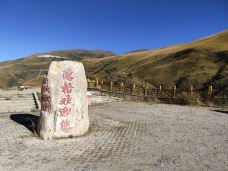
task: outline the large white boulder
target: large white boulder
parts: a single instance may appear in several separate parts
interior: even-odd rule
[[[38,133],[42,139],[48,139],[82,135],[88,131],[89,125],[88,109],[87,92],[87,82],[84,67],[82,63],[71,61],[63,61],[59,62],[52,62],[49,68],[48,75],[44,78],[41,89],[41,111],[40,118],[38,124]]]

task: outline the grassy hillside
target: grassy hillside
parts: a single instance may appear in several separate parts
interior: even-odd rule
[[[40,77],[46,72],[43,70],[47,70],[51,61],[58,60],[74,60],[78,61],[86,59],[104,58],[105,57],[109,56],[116,55],[116,54],[110,51],[92,50],[65,50],[63,51],[54,51],[45,53],[35,54],[31,56],[23,58],[22,58],[12,61],[1,62],[0,65],[0,88],[8,88],[19,85],[23,84],[27,84],[33,86],[39,86],[41,82],[42,79]]]
[[[98,77],[107,80],[118,80],[128,83],[132,83],[132,82],[140,84],[147,82],[157,87],[161,82],[166,88],[170,88],[175,84],[180,88],[187,88],[192,84],[196,88],[204,88],[210,84],[214,84],[216,88],[223,89],[228,89],[228,30],[220,33],[200,39],[196,41],[188,43],[171,46],[154,50],[146,50],[132,51],[121,56],[118,56],[111,52],[103,51],[85,51],[81,50],[69,51],[56,51],[43,54],[38,54],[25,58],[3,63],[0,63],[0,80],[1,78],[0,86],[4,86],[9,87],[17,84],[21,82],[25,84],[29,84],[33,86],[40,85],[41,75],[35,73],[43,69],[47,69],[52,60],[79,60],[84,63],[86,70],[87,77]],[[53,55],[58,57],[45,57],[45,55]]]
[[[120,57],[114,57],[101,60],[102,65],[94,73],[96,76],[114,80],[120,78],[121,76],[126,78],[129,74],[140,82],[145,81],[157,86],[161,83],[167,88],[171,88],[175,84],[181,88],[186,88],[192,84],[197,88],[203,88],[212,83],[218,88],[222,89],[227,87],[228,81],[228,43],[228,30],[190,43],[182,44],[148,51],[143,51],[125,54]],[[109,65],[106,63],[112,63]]]

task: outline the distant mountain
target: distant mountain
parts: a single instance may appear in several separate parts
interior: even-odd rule
[[[140,50],[126,53],[120,56],[113,53],[114,52],[100,51],[86,51],[82,50],[68,51],[57,51],[32,55],[32,56],[8,62],[0,63],[0,87],[10,87],[20,83],[28,84],[34,86],[40,85],[43,76],[41,69],[47,69],[51,61],[56,60],[79,60],[84,63],[86,73],[88,77],[97,77],[106,80],[116,80],[127,83],[132,83],[141,84],[147,82],[154,86],[158,86],[161,82],[165,88],[170,88],[175,84],[179,88],[188,88],[191,84],[196,88],[205,88],[210,84],[214,84],[215,88],[224,89],[228,89],[228,31],[224,31],[198,40],[193,42],[181,44],[153,50]]]
[[[137,52],[148,51],[150,49],[136,49],[138,50],[134,50],[126,52],[124,54]]]
[[[54,55],[55,56],[60,56],[65,57],[72,60],[80,60],[86,58],[101,58],[109,56],[112,56],[117,55],[115,53],[110,51],[96,50],[86,50],[79,49],[75,50],[66,50],[56,51],[52,51],[44,54]]]
[[[79,61],[87,59],[106,58],[104,57],[116,55],[115,53],[110,51],[96,50],[85,50],[77,49],[75,50],[69,50],[51,51],[51,52],[35,54],[24,58],[21,58],[16,60],[3,62],[0,63],[0,88],[10,88],[10,87],[28,82],[30,85],[35,86],[39,85],[42,79],[43,70],[47,70],[49,65],[51,61],[58,60],[74,60]]]

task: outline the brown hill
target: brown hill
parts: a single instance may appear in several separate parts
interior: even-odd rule
[[[228,31],[225,31],[190,43],[181,44],[149,51],[143,51],[125,54],[120,57],[115,57],[103,59],[100,59],[98,69],[93,72],[91,76],[103,77],[110,80],[114,80],[122,78],[122,80],[126,80],[126,78],[131,77],[136,78],[140,82],[148,82],[157,87],[161,82],[165,87],[170,88],[175,84],[181,88],[185,88],[192,84],[197,88],[202,88],[212,83],[218,88],[222,89],[227,87],[228,81]]]
[[[192,84],[197,88],[203,88],[210,84],[214,84],[216,88],[222,89],[227,88],[228,82],[228,30],[220,33],[200,39],[190,43],[180,44],[154,50],[142,50],[128,53],[118,56],[111,52],[93,53],[93,51],[86,52],[78,50],[75,54],[70,51],[56,51],[43,54],[37,54],[29,57],[3,63],[0,63],[0,74],[1,79],[0,86],[10,87],[15,85],[20,81],[34,86],[40,84],[42,72],[40,69],[47,69],[52,60],[79,60],[84,63],[88,77],[98,77],[107,80],[117,80],[129,83],[134,82],[140,84],[147,82],[153,85],[158,86],[161,82],[165,87],[170,88],[175,84],[181,88],[186,88]],[[51,57],[47,55],[53,55]]]
[[[9,88],[15,86],[19,84],[23,84],[29,83],[29,85],[36,86],[40,85],[41,80],[42,80],[40,75],[43,75],[48,68],[49,65],[51,61],[56,60],[77,60],[90,59],[101,58],[109,56],[116,55],[116,54],[110,51],[94,50],[64,50],[62,51],[55,51],[44,53],[35,54],[31,56],[11,61],[1,62],[0,65],[0,88]]]

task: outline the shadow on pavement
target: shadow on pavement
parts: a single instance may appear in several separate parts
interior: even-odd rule
[[[211,110],[213,111],[222,113],[227,114],[228,114],[228,111],[222,110]]]
[[[11,120],[12,120],[24,126],[32,132],[34,133],[36,132],[37,122],[38,124],[38,119],[39,117],[35,115],[29,114],[14,114],[10,115]]]

